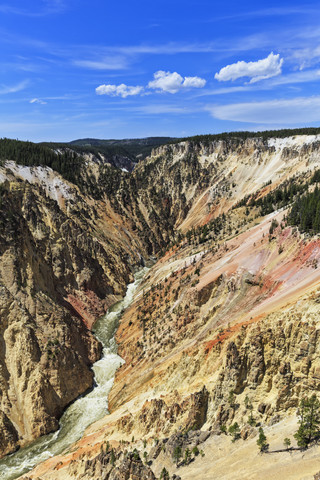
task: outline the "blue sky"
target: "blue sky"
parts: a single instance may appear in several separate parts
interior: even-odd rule
[[[320,2],[282,1],[255,2],[192,0],[129,1],[77,0],[0,0],[0,136],[38,141],[68,141],[83,137],[120,138],[154,136],[179,136],[237,130],[253,130],[320,125]]]

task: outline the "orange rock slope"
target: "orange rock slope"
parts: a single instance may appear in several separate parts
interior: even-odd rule
[[[173,462],[173,447],[193,448],[195,440],[206,455],[204,478],[233,478],[234,468],[238,468],[243,478],[276,478],[276,470],[272,471],[268,461],[257,459],[256,445],[257,425],[264,425],[275,447],[288,435],[295,446],[296,410],[302,397],[320,389],[320,342],[319,338],[320,290],[320,241],[318,236],[310,237],[286,224],[288,210],[276,211],[262,218],[256,206],[232,208],[246,195],[264,196],[283,181],[294,176],[302,182],[309,179],[314,167],[319,166],[317,138],[297,137],[271,140],[266,143],[249,140],[234,148],[224,142],[209,146],[198,145],[191,148],[203,170],[201,175],[202,187],[182,183],[180,194],[185,196],[185,204],[189,206],[186,215],[178,214],[176,226],[184,233],[223,214],[223,225],[218,233],[211,233],[203,241],[187,236],[177,241],[149,270],[139,288],[131,305],[123,314],[116,336],[119,352],[125,362],[118,371],[109,398],[110,414],[89,427],[83,438],[64,455],[51,459],[28,474],[28,478],[57,479],[72,479],[83,473],[86,464],[88,478],[97,478],[104,472],[103,459],[98,453],[106,441],[116,449],[132,451],[137,448],[138,454],[152,460],[152,470],[159,478],[163,465],[173,474],[181,473],[183,480],[199,475],[201,469],[200,456],[179,470]],[[181,176],[189,174],[187,160],[191,146],[187,142],[171,147],[162,147],[137,168],[136,175],[149,165],[153,181],[158,181],[166,166],[171,172],[180,167]],[[285,468],[291,461],[281,453],[276,462],[285,478],[300,479],[304,464],[303,453],[297,452],[291,459],[296,466],[286,477]],[[229,437],[220,435],[236,422],[241,432],[240,445],[247,461],[239,459]],[[316,473],[318,453],[315,449],[307,474]],[[203,171],[212,168],[217,177],[208,185]],[[230,452],[238,458],[235,465],[227,458]],[[216,460],[215,450],[220,446],[223,451]],[[259,471],[254,471],[254,461],[259,463]],[[172,200],[177,193],[171,184]]]

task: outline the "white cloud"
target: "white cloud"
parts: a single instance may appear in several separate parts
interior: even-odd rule
[[[175,93],[184,88],[203,88],[207,81],[199,77],[183,77],[176,72],[169,72],[159,71],[154,74],[154,80],[149,82],[147,86],[148,88],[163,92]],[[124,97],[144,94],[148,95],[143,86],[128,86],[124,84],[116,85],[110,84],[106,85],[104,84],[96,88],[96,94],[100,95],[119,96]]]
[[[145,89],[141,86],[128,86],[124,84],[116,85],[109,84],[107,85],[103,84],[96,88],[96,94],[99,95],[106,95],[114,97],[116,96],[120,96],[123,98],[130,96],[140,95],[143,91]]]
[[[166,72],[161,70],[154,73],[154,80],[148,83],[148,88],[155,89],[162,92],[168,92],[173,94],[184,88],[201,88],[205,86],[207,81],[199,77],[183,77],[176,72]]]
[[[320,96],[313,96],[309,97],[299,97],[287,100],[274,100],[268,101],[239,103],[226,105],[212,106],[207,107],[213,117],[223,120],[256,123],[262,123],[270,125],[289,124],[307,124],[320,121]]]
[[[283,75],[279,77],[273,79],[268,83],[269,87],[287,84],[307,83],[309,82],[320,81],[320,69],[310,69],[310,70],[294,72],[287,75]]]
[[[34,104],[39,104],[44,105],[48,103],[38,98],[34,98],[32,99],[31,99],[29,103]]]
[[[0,93],[1,95],[6,94],[15,93],[20,91],[26,88],[29,83],[28,79],[17,84],[12,86],[0,85]]]
[[[135,109],[135,111],[149,115],[158,114],[183,114],[194,113],[195,110],[189,107],[184,106],[172,105],[162,104],[164,103],[160,104],[150,104],[142,106],[139,107]]]
[[[149,82],[148,85],[149,88],[155,89],[166,92],[173,93],[171,94],[178,92],[182,88],[183,80],[182,76],[176,72],[171,73],[163,71],[159,71],[154,74],[154,80]]]
[[[206,82],[206,80],[202,78],[198,77],[185,77],[183,84],[183,87],[188,88],[202,88],[205,86]]]
[[[248,92],[266,90],[270,90],[275,87],[282,85],[290,84],[292,85],[318,81],[320,80],[320,69],[312,69],[304,71],[299,71],[285,75],[278,76],[273,78],[268,82],[258,83],[253,86],[248,84],[239,86],[233,86],[211,90],[205,89],[197,93],[194,97],[212,96],[221,95],[239,92]]]
[[[221,88],[212,90],[213,89],[205,89],[201,91],[194,95],[194,97],[198,97],[222,95],[226,94],[256,90],[256,89],[257,88],[246,85],[244,86],[238,86]]]
[[[236,63],[225,66],[217,73],[216,73],[214,78],[220,81],[224,81],[235,80],[239,78],[246,77],[251,78],[250,83],[254,83],[258,81],[270,78],[281,74],[281,68],[283,63],[283,59],[281,59],[279,54],[274,55],[272,51],[268,57],[254,62],[239,61]]]
[[[213,42],[203,43],[190,43],[172,42],[161,44],[149,44],[132,45],[120,46],[108,47],[109,52],[118,52],[118,53],[134,55],[141,54],[146,54],[157,55],[168,54],[170,55],[182,53],[206,53],[213,52],[217,50],[217,48]]]
[[[128,68],[128,62],[126,58],[122,56],[109,56],[104,58],[100,60],[76,60],[72,63],[77,66],[86,68],[94,70],[120,70]]]
[[[182,53],[208,53],[217,50],[212,43],[196,43],[192,44],[171,42],[170,43],[149,45],[148,44],[119,46],[95,46],[95,56],[92,58],[92,45],[81,45],[81,58],[79,58],[79,47],[64,47],[63,50],[59,48],[50,49],[54,54],[65,57],[71,57],[71,61],[73,65],[94,70],[119,70],[128,69],[131,64],[137,61],[140,56],[149,55],[172,55]]]
[[[319,45],[315,47],[314,46],[306,48],[300,49],[298,49],[292,53],[291,58],[294,60],[298,61],[300,70],[302,70],[307,67],[318,64],[320,60],[320,47]]]

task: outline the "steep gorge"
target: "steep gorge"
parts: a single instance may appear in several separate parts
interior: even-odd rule
[[[84,437],[67,456],[50,460],[30,474],[30,478],[78,478],[81,461],[90,461],[107,440],[119,449],[116,465],[123,463],[119,442],[129,442],[134,435],[133,447],[140,449],[142,440],[148,440],[148,453],[154,460],[154,472],[159,476],[158,455],[149,448],[154,438],[172,442],[171,453],[165,461],[174,470],[169,460],[181,432],[220,434],[221,428],[237,421],[243,428],[243,438],[255,434],[247,425],[248,410],[244,398],[251,402],[256,420],[272,426],[284,415],[292,414],[303,394],[319,390],[318,291],[320,276],[317,265],[320,254],[318,239],[307,237],[285,223],[286,211],[262,216],[257,207],[236,206],[245,196],[257,193],[262,197],[291,177],[304,183],[320,165],[320,143],[317,136],[298,136],[294,138],[216,141],[206,144],[187,142],[159,147],[131,173],[111,171],[114,181],[110,182],[107,168],[95,169],[96,185],[90,196],[69,184],[73,199],[49,199],[38,182],[27,184],[12,170],[4,185],[2,205],[8,213],[15,207],[14,221],[19,220],[2,239],[1,269],[5,293],[2,310],[8,321],[4,324],[2,337],[6,343],[6,356],[1,360],[3,380],[2,397],[6,453],[17,446],[19,433],[24,442],[54,428],[64,406],[93,383],[89,367],[99,354],[99,346],[87,328],[124,290],[136,265],[173,242],[171,246],[152,268],[138,291],[134,304],[124,313],[117,335],[120,355],[127,361],[119,370],[110,397],[111,415],[91,426]],[[18,418],[22,403],[31,409],[38,398],[37,418],[30,417],[30,426],[20,426]],[[29,317],[23,320],[15,313],[13,318],[7,313],[18,300]],[[70,370],[77,378],[77,367],[85,383],[70,388]],[[10,348],[10,328],[21,343],[16,354]],[[29,372],[42,362],[44,366],[33,384]],[[201,239],[193,233],[204,225],[212,225]],[[56,403],[42,385],[46,385],[64,402]],[[28,358],[20,372],[12,373],[21,362],[21,352]],[[68,378],[68,392],[54,381]],[[277,220],[277,227],[270,233],[271,220]],[[99,478],[101,458],[99,468],[89,478]],[[73,365],[68,367],[68,355],[73,355]],[[209,434],[205,434],[200,443],[206,442]],[[190,437],[190,445],[200,439]],[[192,236],[181,237],[192,229]],[[36,430],[35,425],[42,425],[43,431]],[[219,218],[222,224],[209,223]],[[35,391],[34,383],[43,389]]]
[[[89,330],[96,319],[107,311],[108,307],[123,296],[127,285],[132,279],[133,268],[140,266],[142,255],[148,256],[142,243],[135,242],[127,228],[113,211],[83,197],[75,187],[60,180],[60,185],[53,186],[55,199],[51,198],[52,192],[45,190],[43,184],[37,184],[42,169],[32,173],[31,184],[18,174],[26,174],[25,167],[22,173],[12,162],[6,165],[5,181],[1,186],[1,259],[0,263],[1,287],[1,415],[2,429],[1,453],[5,454],[42,435],[58,428],[58,420],[67,404],[92,386],[93,376],[90,367],[101,355],[100,345]],[[52,172],[53,180],[58,176]]]

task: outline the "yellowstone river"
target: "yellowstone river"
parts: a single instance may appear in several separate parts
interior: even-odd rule
[[[67,408],[60,420],[60,427],[57,432],[42,437],[30,445],[0,460],[0,480],[12,480],[29,471],[38,464],[53,456],[61,453],[68,447],[79,439],[88,426],[108,413],[108,395],[113,384],[116,371],[124,361],[117,355],[117,347],[114,336],[120,319],[124,311],[132,302],[135,292],[143,277],[148,269],[144,268],[135,275],[135,281],[128,285],[126,295],[122,300],[111,307],[105,316],[98,320],[94,326],[95,335],[103,345],[103,357],[93,365],[93,369],[95,377],[95,387],[86,395],[79,398]]]

